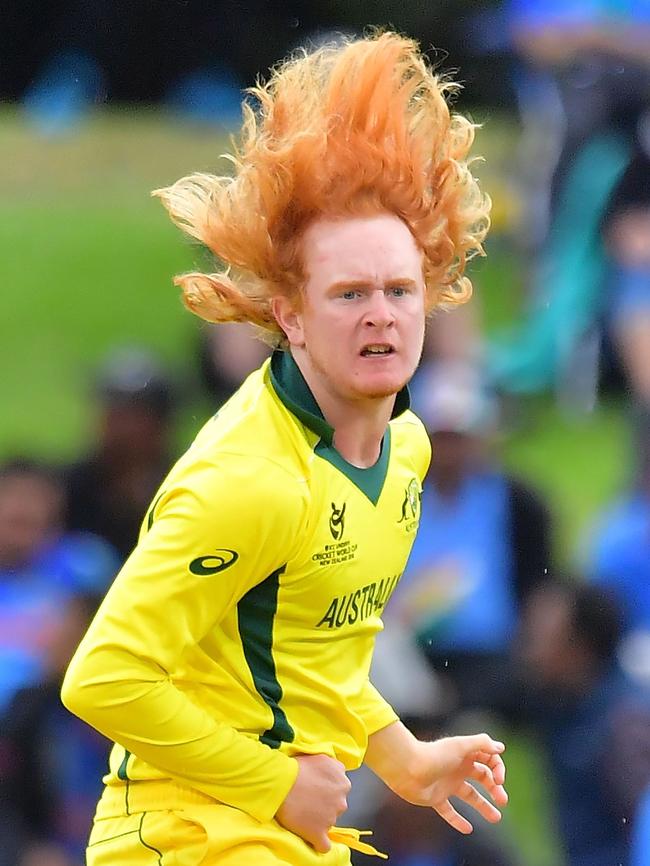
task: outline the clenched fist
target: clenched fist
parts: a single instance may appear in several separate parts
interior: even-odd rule
[[[319,853],[330,851],[331,843],[328,837],[328,831],[336,822],[339,815],[347,809],[347,795],[351,786],[343,765],[338,761],[324,754],[296,756],[299,766],[298,777],[275,817],[280,824],[306,841]]]

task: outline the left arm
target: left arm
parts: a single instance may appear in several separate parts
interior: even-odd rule
[[[495,805],[505,806],[508,798],[504,788],[505,768],[501,755],[505,746],[484,733],[470,736],[447,737],[431,742],[420,741],[398,720],[370,735],[364,762],[401,798],[414,804],[433,808],[444,820],[461,833],[470,833],[473,828],[471,823],[457,812],[450,802],[449,797],[456,797],[472,806],[483,818],[492,823],[498,822],[502,815]],[[493,802],[487,799],[469,781],[481,784]]]

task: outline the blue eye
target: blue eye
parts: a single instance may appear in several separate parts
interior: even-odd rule
[[[350,289],[342,293],[341,297],[346,300],[352,300],[359,296],[359,291]]]
[[[390,289],[390,292],[396,297],[401,297],[407,294],[409,290],[403,286],[395,286]]]

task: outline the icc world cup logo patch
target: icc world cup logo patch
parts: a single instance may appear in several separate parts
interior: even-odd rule
[[[344,531],[344,526],[346,503],[338,510],[335,503],[331,503],[332,511],[329,522],[329,527],[333,538],[338,541],[342,538]]]
[[[334,541],[325,545],[311,556],[312,561],[323,567],[337,565],[341,563],[348,562],[356,558],[357,544],[351,539],[342,540],[345,528],[346,502],[339,509],[332,501],[331,506],[332,511],[329,520],[329,530]]]

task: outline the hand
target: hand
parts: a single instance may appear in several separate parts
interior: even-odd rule
[[[327,834],[329,829],[334,825],[339,815],[347,809],[347,802],[346,798],[351,786],[342,763],[324,754],[316,755],[300,755],[296,757],[299,767],[297,779],[275,816],[276,820],[287,829],[304,839],[319,853],[325,853],[331,849],[331,843]]]
[[[418,742],[410,772],[405,773],[398,783],[391,786],[397,795],[414,804],[431,807],[449,824],[464,835],[473,831],[473,825],[451,805],[449,798],[456,797],[470,805],[484,818],[492,824],[501,820],[501,814],[494,804],[505,806],[509,798],[503,786],[505,781],[505,766],[500,755],[506,747],[483,732],[482,734],[444,738],[433,742]],[[480,783],[493,802],[484,797],[468,780]]]

